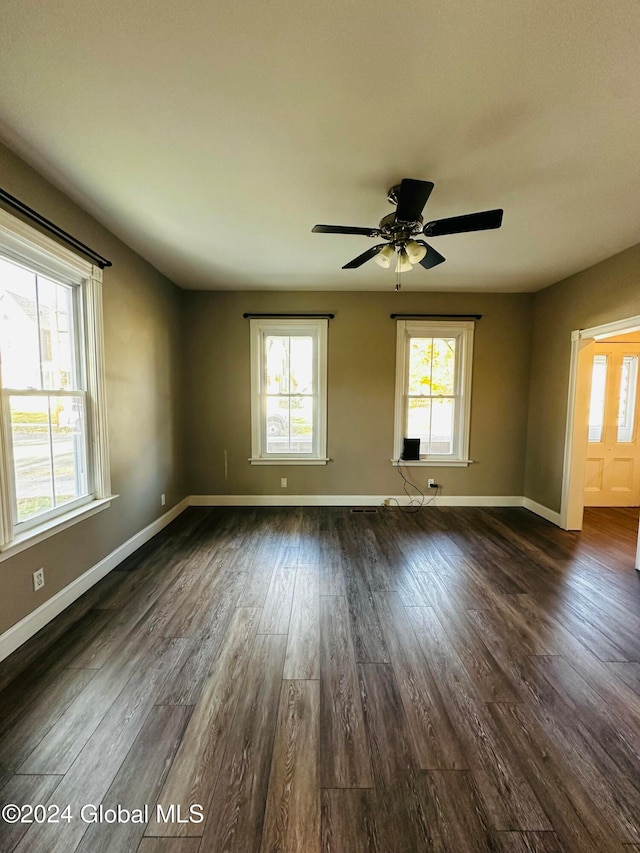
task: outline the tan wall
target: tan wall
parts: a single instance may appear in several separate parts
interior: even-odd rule
[[[109,435],[113,492],[120,496],[108,509],[7,560],[0,563],[0,632],[7,629],[186,496],[183,472],[182,439],[179,428],[180,312],[180,290],[5,148],[0,145],[0,186],[114,262],[112,268],[105,270],[103,290]],[[42,591],[33,593],[31,572],[44,565],[47,583]],[[166,508],[160,506],[160,493],[167,493]]]
[[[525,495],[555,511],[560,511],[570,361],[571,331],[595,326],[640,314],[640,244],[546,289],[535,294],[530,386]]]
[[[185,376],[184,394],[185,426],[188,451],[188,484],[191,494],[281,495],[280,477],[288,477],[287,495],[395,495],[403,492],[400,477],[390,462],[393,450],[396,325],[389,317],[390,312],[482,313],[483,317],[476,325],[470,453],[476,463],[466,468],[412,469],[424,484],[428,476],[437,477],[444,495],[521,495],[523,487],[532,294],[438,294],[393,292],[390,278],[390,293],[350,293],[188,292],[184,294]],[[327,466],[251,466],[250,405],[249,325],[242,312],[293,312],[297,311],[332,311],[337,315],[329,324],[328,359],[328,453],[332,460]],[[224,477],[224,450],[228,459],[228,478]]]

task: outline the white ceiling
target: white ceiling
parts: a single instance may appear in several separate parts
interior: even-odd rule
[[[340,270],[342,265],[375,243],[368,237],[311,234],[314,223],[374,226],[390,209],[385,192],[403,176],[434,181],[426,220],[497,207],[506,210],[501,230],[432,239],[448,262],[430,271],[418,267],[404,277],[403,290],[535,291],[640,241],[640,3],[636,0],[450,0],[443,2],[372,0],[271,0],[262,3],[243,0],[109,0],[58,0],[54,3],[3,0],[0,42],[0,120],[4,141],[181,287],[213,289],[391,289],[395,275],[371,262],[357,270]]]

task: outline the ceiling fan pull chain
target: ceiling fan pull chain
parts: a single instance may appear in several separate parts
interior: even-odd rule
[[[399,262],[400,258],[400,254],[398,251],[398,262],[396,266],[396,274],[397,278],[395,287],[395,291],[398,292],[401,290],[401,279],[400,264]]]

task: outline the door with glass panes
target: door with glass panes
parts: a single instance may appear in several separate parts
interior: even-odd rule
[[[592,372],[588,443],[584,499],[585,506],[636,506],[640,504],[640,443],[638,439],[638,419],[640,403],[639,382],[640,343],[621,338],[595,344]]]

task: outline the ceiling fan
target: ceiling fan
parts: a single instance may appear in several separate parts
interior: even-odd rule
[[[419,235],[429,237],[500,228],[504,210],[498,209],[430,221],[423,225],[422,212],[434,187],[432,182],[406,178],[388,191],[388,201],[397,207],[395,212],[383,217],[377,228],[324,225],[318,224],[311,230],[316,233],[349,234],[383,238],[386,242],[374,246],[344,265],[343,269],[356,269],[372,258],[382,267],[389,268],[395,257],[397,274],[411,270],[414,263],[430,269],[445,261],[444,257],[424,240],[416,239]]]

